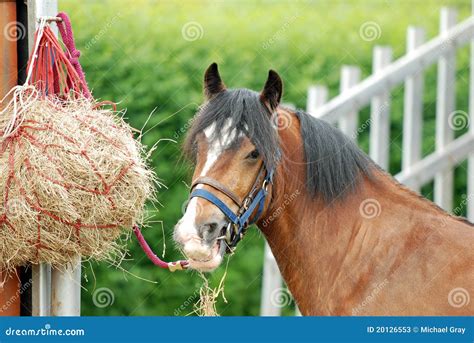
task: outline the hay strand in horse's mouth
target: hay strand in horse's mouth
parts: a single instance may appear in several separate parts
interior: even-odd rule
[[[224,290],[224,283],[226,278],[228,265],[230,259],[228,258],[224,273],[217,287],[215,288],[210,287],[208,278],[202,273],[198,273],[203,280],[203,283],[199,291],[199,300],[194,306],[194,311],[191,313],[200,316],[219,316],[216,306],[217,299],[221,296],[224,302],[227,303]]]

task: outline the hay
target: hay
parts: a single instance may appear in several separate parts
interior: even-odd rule
[[[227,299],[225,297],[224,288],[224,284],[226,277],[227,273],[228,263],[227,263],[225,271],[217,287],[213,288],[209,285],[209,281],[203,273],[198,274],[203,280],[203,284],[199,291],[199,298],[198,302],[194,305],[194,309],[193,313],[199,316],[219,316],[219,314],[216,307],[217,299],[221,296],[224,302],[227,303]]]
[[[29,103],[21,118],[17,118],[17,125],[12,135],[2,138],[11,119],[8,106],[0,118],[0,270],[11,272],[15,267],[31,263],[45,262],[57,266],[67,264],[77,255],[98,260],[113,260],[122,247],[118,239],[122,233],[130,233],[133,223],[142,223],[145,201],[153,197],[154,173],[146,167],[142,145],[134,139],[131,127],[110,109],[95,109],[96,105],[85,98],[68,102],[51,99],[39,99]]]

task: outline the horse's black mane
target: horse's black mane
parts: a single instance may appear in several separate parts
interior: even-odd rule
[[[320,195],[327,203],[355,189],[362,175],[370,175],[370,170],[374,165],[368,156],[363,152],[346,136],[327,122],[317,119],[301,111],[297,111],[296,115],[300,122],[305,154],[307,165],[307,190],[314,196]],[[280,158],[280,144],[278,133],[272,120],[270,120],[271,114],[261,101],[258,93],[247,89],[236,89],[221,92],[203,105],[195,118],[186,140],[184,147],[186,153],[193,158],[195,157],[195,145],[196,135],[215,123],[217,128],[222,128],[229,117],[232,125],[229,129],[245,134],[258,149],[268,168],[275,168]],[[214,139],[222,140],[227,131],[216,130]]]
[[[305,112],[297,111],[296,114],[300,121],[301,133],[303,138],[305,155],[307,164],[307,186],[308,190],[312,195],[321,194],[324,200],[331,201],[338,197],[342,197],[346,193],[354,190],[363,175],[371,176],[371,170],[375,165],[371,159],[352,141],[339,130],[327,122],[313,117]]]

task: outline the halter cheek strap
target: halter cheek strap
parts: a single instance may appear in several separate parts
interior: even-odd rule
[[[233,249],[242,238],[246,228],[257,221],[263,212],[265,201],[268,194],[268,186],[273,182],[273,170],[267,170],[264,164],[257,177],[255,183],[242,204],[236,195],[226,187],[215,180],[208,178],[200,178],[193,182],[193,187],[199,184],[206,184],[218,190],[229,198],[240,207],[236,213],[211,192],[204,189],[196,189],[192,191],[189,198],[199,197],[205,199],[213,204],[221,210],[230,222],[226,229],[226,241],[229,248]],[[266,175],[261,184],[259,186],[258,182],[263,171],[266,171]],[[250,222],[250,217],[257,208],[257,212]]]

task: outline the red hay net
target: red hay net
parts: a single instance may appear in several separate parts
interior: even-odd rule
[[[41,241],[42,221],[46,218],[73,228],[77,244],[81,245],[80,238],[82,229],[111,229],[118,228],[128,223],[115,222],[109,223],[84,223],[80,220],[71,221],[57,213],[46,209],[41,203],[40,198],[33,190],[26,189],[27,182],[18,178],[15,171],[19,168],[17,158],[22,158],[20,164],[31,178],[40,178],[63,188],[67,191],[75,188],[87,193],[107,198],[112,212],[116,206],[110,194],[115,185],[121,181],[134,164],[134,155],[124,143],[116,139],[117,134],[130,136],[130,132],[119,125],[100,129],[88,122],[88,115],[78,116],[67,113],[67,107],[72,101],[85,102],[90,99],[91,116],[100,104],[93,104],[87,85],[77,60],[79,53],[75,48],[72,39],[72,32],[67,25],[68,21],[64,20],[66,25],[60,29],[66,49],[65,51],[49,26],[44,27],[44,32],[38,43],[38,30],[35,41],[38,46],[37,54],[30,56],[31,73],[28,84],[33,85],[38,92],[41,99],[50,99],[52,106],[65,115],[70,115],[69,120],[79,121],[81,127],[102,139],[128,157],[128,161],[120,170],[114,179],[107,180],[90,154],[89,145],[77,140],[69,134],[60,131],[48,122],[36,121],[29,118],[18,119],[14,132],[2,140],[3,133],[0,129],[0,160],[7,160],[6,175],[3,192],[3,207],[0,211],[0,225],[15,233],[16,229],[12,223],[9,210],[10,194],[13,188],[19,191],[25,204],[37,213],[37,240],[29,243],[36,249],[36,256],[38,260],[41,249],[49,249]],[[65,178],[65,172],[57,156],[59,152],[63,154],[70,154],[87,162],[100,187],[89,188]],[[34,147],[35,151],[54,165],[56,178],[35,167],[28,156],[16,155],[23,148],[25,144]],[[45,144],[37,139],[38,132],[46,132],[59,136],[68,143],[68,151],[63,146],[52,144]],[[70,35],[68,44],[64,35]]]
[[[57,222],[74,228],[77,241],[80,245],[80,230],[84,228],[89,229],[108,229],[119,228],[123,223],[109,223],[99,224],[83,223],[79,220],[72,222],[44,208],[41,204],[37,195],[33,191],[34,199],[27,195],[27,190],[22,186],[22,181],[15,176],[15,168],[16,150],[21,149],[26,142],[37,148],[37,152],[53,163],[61,179],[55,179],[35,167],[26,155],[21,163],[26,169],[31,178],[41,178],[61,187],[67,190],[74,188],[79,189],[84,192],[106,197],[110,204],[112,210],[117,206],[109,193],[113,188],[125,175],[135,163],[126,148],[110,137],[90,126],[87,127],[95,134],[99,134],[112,145],[121,150],[126,151],[130,158],[130,162],[122,168],[116,177],[107,183],[106,179],[90,156],[87,147],[68,136],[58,131],[52,126],[32,120],[25,120],[22,126],[12,136],[7,138],[0,146],[0,160],[6,153],[8,162],[7,180],[5,184],[3,204],[4,213],[0,214],[0,225],[4,224],[13,232],[17,231],[9,220],[9,191],[13,186],[18,188],[23,199],[27,205],[38,213],[37,241],[29,243],[35,245],[37,258],[39,254],[39,250],[46,247],[41,244],[41,218],[46,216]],[[63,147],[58,145],[44,145],[35,138],[34,132],[47,130],[59,135],[76,147],[77,151],[67,151],[68,154],[77,155],[85,159],[102,185],[101,189],[92,189],[66,180],[60,162],[55,159],[55,150],[60,150],[65,153]],[[83,124],[88,125],[80,118],[74,118]]]
[[[50,27],[46,26],[43,34],[39,43],[37,43],[38,35],[38,30],[35,34],[35,44],[38,44],[38,48],[37,55],[29,56],[28,69],[32,63],[32,74],[29,83],[35,86],[43,98],[44,97],[54,94],[59,97],[64,98],[76,98],[80,96],[90,97],[90,93],[83,79],[83,75],[79,75],[76,69],[71,62],[78,62],[79,52],[75,49],[71,52],[65,52]]]

